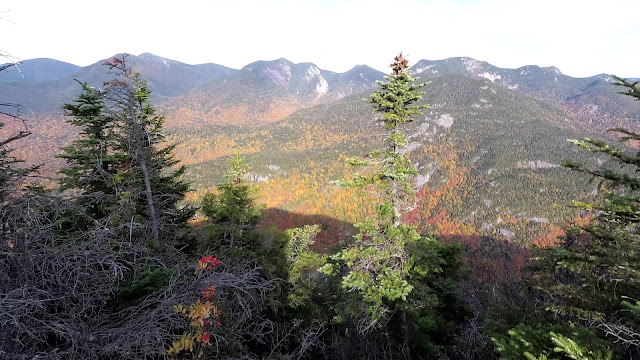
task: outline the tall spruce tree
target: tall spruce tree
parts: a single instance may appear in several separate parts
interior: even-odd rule
[[[388,313],[390,303],[400,300],[404,301],[413,288],[406,280],[412,263],[406,247],[421,238],[414,227],[401,223],[402,212],[412,201],[411,181],[417,172],[403,150],[408,142],[406,136],[402,131],[402,125],[413,121],[412,116],[420,113],[421,106],[414,104],[421,99],[421,94],[418,90],[426,84],[412,84],[416,79],[411,77],[408,68],[408,61],[399,54],[391,65],[393,74],[386,76],[387,82],[379,81],[380,90],[374,92],[369,100],[374,106],[374,111],[378,113],[386,131],[385,148],[370,153],[368,159],[350,159],[349,164],[356,166],[373,166],[368,175],[356,173],[352,179],[339,181],[337,184],[346,188],[374,186],[384,193],[383,202],[377,206],[377,217],[356,225],[360,232],[355,236],[355,244],[332,257],[336,261],[343,262],[347,265],[348,271],[342,282],[342,286],[347,289],[358,291],[368,305],[368,311],[371,317],[370,326],[375,324]],[[337,269],[330,264],[323,268],[324,273],[334,273]]]
[[[74,141],[70,146],[62,148],[62,153],[56,156],[65,159],[67,166],[58,172],[62,175],[59,181],[61,190],[73,189],[78,193],[80,201],[87,205],[89,213],[94,219],[102,219],[114,210],[121,182],[118,175],[127,160],[126,153],[116,150],[121,135],[119,131],[121,124],[115,118],[108,116],[105,111],[104,93],[99,91],[85,83],[78,81],[84,91],[71,103],[63,106],[69,119],[67,123],[80,128],[80,138]]]
[[[354,236],[355,243],[332,257],[332,262],[321,268],[321,272],[330,275],[342,274],[342,289],[359,294],[358,300],[366,304],[365,316],[360,318],[359,327],[362,333],[385,325],[393,315],[400,327],[401,350],[406,358],[410,358],[411,320],[432,324],[432,329],[437,327],[436,295],[429,285],[437,281],[433,274],[441,271],[446,262],[441,255],[447,250],[439,248],[435,239],[423,237],[417,232],[415,227],[402,222],[402,216],[414,204],[414,195],[412,191],[412,180],[418,174],[406,152],[407,137],[402,129],[427,105],[416,105],[422,94],[419,90],[427,84],[415,84],[408,68],[408,62],[400,53],[391,65],[392,71],[386,82],[379,82],[380,89],[374,92],[368,101],[372,104],[386,133],[384,148],[371,152],[366,159],[350,159],[350,165],[366,167],[366,174],[356,173],[352,179],[339,181],[339,185],[346,187],[374,187],[381,193],[382,203],[377,206],[375,218],[355,225],[360,232]],[[416,304],[423,304],[423,310],[412,309],[409,304],[410,295],[417,285],[422,289],[416,294]],[[411,313],[420,318],[408,319],[407,313]],[[459,249],[454,257],[461,255]],[[460,266],[454,266],[457,272]]]

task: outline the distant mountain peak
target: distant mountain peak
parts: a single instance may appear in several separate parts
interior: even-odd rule
[[[426,72],[427,74],[436,75],[451,73],[462,75],[470,75],[477,77],[484,78],[494,83],[503,77],[495,71],[495,67],[483,61],[480,61],[470,57],[453,57],[442,60],[434,60],[436,61],[422,59],[415,64],[411,69],[415,75]]]
[[[166,67],[169,67],[175,64],[182,64],[180,62],[166,58],[155,55],[151,53],[143,53],[135,57],[134,61],[136,60],[145,61],[149,61],[149,62],[162,64]]]
[[[17,66],[11,67],[0,73],[0,82],[5,81],[9,82],[20,81],[36,81],[34,82],[53,81],[69,76],[79,70],[79,66],[70,63],[48,58],[38,58],[21,61]]]
[[[563,74],[557,67],[553,66],[546,68],[551,70],[556,73],[554,74],[563,75]]]
[[[280,58],[272,60],[259,60],[246,65],[240,69],[245,70],[252,71],[256,69],[261,69],[267,67],[293,67],[294,63],[284,58]]]
[[[375,70],[369,66],[365,64],[358,64],[354,66],[354,67],[347,71],[347,72],[352,71],[364,69],[370,69]]]
[[[155,55],[151,53],[143,53],[141,54],[140,54],[136,57],[138,58],[146,60],[157,61],[163,62],[164,61],[174,61],[172,60]]]
[[[355,66],[349,70],[343,73],[343,75],[362,74],[368,76],[378,77],[382,78],[381,77],[385,74],[380,71],[373,68],[365,64],[360,64]]]

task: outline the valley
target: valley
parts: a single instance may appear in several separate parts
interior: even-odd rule
[[[416,207],[406,217],[422,231],[443,238],[476,238],[489,236],[523,246],[552,243],[565,223],[581,216],[578,211],[570,207],[572,200],[590,198],[583,190],[588,179],[569,172],[560,165],[565,159],[586,160],[586,155],[565,140],[587,136],[606,137],[604,130],[614,127],[638,128],[640,105],[617,94],[609,74],[577,79],[562,74],[558,69],[529,66],[506,70],[469,58],[452,58],[438,61],[420,60],[412,68],[413,74],[430,83],[424,90],[423,103],[431,106],[407,129],[409,154],[420,171],[415,186],[418,196]],[[193,186],[186,200],[197,204],[204,194],[221,182],[227,158],[236,152],[245,155],[251,167],[249,178],[260,186],[260,202],[293,213],[331,217],[341,222],[355,223],[372,214],[372,206],[354,192],[335,187],[331,182],[345,177],[353,171],[344,164],[347,158],[362,154],[382,145],[378,122],[364,99],[384,74],[363,64],[343,73],[325,71],[310,63],[295,64],[284,59],[256,62],[237,70],[213,64],[190,65],[148,54],[130,57],[137,70],[150,82],[153,102],[166,117],[166,132],[176,145],[175,155],[188,168],[185,177]],[[74,78],[99,88],[109,76],[100,62],[84,68],[47,59],[26,60],[21,66],[23,75],[8,70],[0,74],[0,98],[23,106],[21,114],[34,134],[17,146],[16,154],[32,164],[44,163],[43,175],[55,177],[51,170],[62,164],[53,156],[76,136],[66,121],[60,105],[71,100],[80,89]],[[319,242],[321,247],[334,245],[346,232],[327,224]],[[289,223],[274,212],[266,222]],[[7,130],[21,124],[8,123]]]

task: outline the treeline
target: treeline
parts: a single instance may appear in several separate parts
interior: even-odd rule
[[[357,209],[357,200],[344,207],[345,217],[358,218],[354,225],[338,221],[341,242],[320,252],[313,251],[321,228],[315,224],[281,231],[260,221],[270,215],[258,201],[258,189],[249,182],[249,165],[240,154],[230,157],[223,183],[202,196],[197,208],[185,200],[191,185],[183,180],[184,168],[172,157],[177,147],[167,142],[163,129],[164,119],[149,103],[150,88],[122,56],[105,63],[114,77],[99,90],[79,81],[82,93],[65,107],[68,123],[78,129],[80,136],[57,156],[65,162],[54,190],[37,184],[38,167],[25,168],[11,153],[16,141],[29,141],[29,130],[16,128],[0,141],[0,359],[178,359],[201,358],[254,359],[630,359],[640,355],[638,260],[638,158],[595,140],[576,141],[576,145],[607,155],[624,166],[617,171],[568,162],[567,167],[600,178],[606,194],[598,204],[578,203],[593,214],[593,219],[567,229],[568,235],[548,247],[530,250],[485,237],[481,238],[455,224],[411,189],[417,171],[405,150],[409,141],[404,129],[424,110],[421,88],[409,74],[407,60],[399,54],[391,66],[392,72],[368,100],[377,114],[383,147],[347,162],[359,170],[334,185],[348,189],[337,202],[350,203],[345,194],[370,197],[371,209]],[[437,226],[454,234],[444,242],[424,235]],[[11,106],[2,108],[4,121],[21,121]],[[442,191],[457,186],[469,173],[465,170],[450,180]],[[297,197],[298,188],[274,189],[279,197]],[[639,86],[619,79],[632,96],[640,98]],[[488,261],[483,252],[490,247],[505,261]],[[619,129],[623,140],[640,141],[640,135]],[[422,222],[416,205],[433,214]],[[197,210],[205,220],[190,224]],[[313,140],[315,128],[300,136]],[[424,225],[419,228],[406,223],[407,219]],[[483,272],[473,275],[468,265]],[[451,172],[458,159],[450,159]]]

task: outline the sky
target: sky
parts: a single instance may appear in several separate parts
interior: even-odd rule
[[[85,66],[123,52],[137,55],[146,52],[191,64],[212,63],[238,68],[258,60],[271,60],[283,57],[294,62],[313,62],[322,69],[343,72],[358,64],[366,64],[384,72],[395,55],[401,50],[414,63],[421,59],[435,60],[461,56],[471,57],[504,68],[516,68],[526,65],[555,66],[568,76],[583,77],[604,73],[627,77],[640,77],[640,0],[407,0],[403,1],[355,0],[186,0],[176,1],[118,0],[15,0],[0,2],[0,50],[23,60],[45,57]]]

